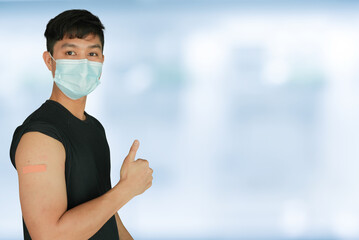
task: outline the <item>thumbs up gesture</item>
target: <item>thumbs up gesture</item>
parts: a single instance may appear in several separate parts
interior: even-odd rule
[[[120,181],[128,186],[131,192],[133,197],[141,194],[145,191],[152,186],[153,175],[153,170],[149,166],[149,162],[144,159],[139,159],[135,160],[136,154],[139,147],[139,141],[135,140],[132,145],[128,154],[124,160],[120,172]]]

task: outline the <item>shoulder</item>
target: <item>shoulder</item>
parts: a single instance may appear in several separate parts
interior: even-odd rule
[[[36,136],[35,138],[41,136],[40,139],[45,137],[45,138],[51,138],[57,142],[64,145],[64,135],[61,130],[57,123],[47,116],[51,114],[51,109],[48,111],[50,107],[45,103],[35,111],[24,121],[22,125],[18,126],[14,132],[10,148],[10,156],[12,164],[16,169],[15,162],[15,154],[19,145],[20,141],[25,134],[29,133],[31,136]],[[38,134],[31,134],[30,133],[37,132]],[[40,132],[42,135],[38,135]],[[28,142],[31,143],[31,141]]]
[[[13,165],[16,169],[15,158],[16,160],[15,154],[19,151],[20,143],[24,143],[21,146],[29,147],[35,149],[34,146],[42,146],[42,148],[49,147],[49,143],[53,142],[57,145],[60,144],[64,149],[65,143],[63,139],[63,135],[61,133],[56,127],[51,124],[46,122],[36,121],[31,121],[18,127],[15,131],[12,140],[10,148],[10,157]]]
[[[21,138],[18,144],[17,149],[15,156],[15,162],[18,167],[26,165],[30,163],[35,164],[45,163],[50,160],[59,160],[57,161],[53,161],[61,165],[63,165],[65,158],[65,150],[61,142],[40,132],[26,132]],[[19,168],[16,169],[19,171]]]

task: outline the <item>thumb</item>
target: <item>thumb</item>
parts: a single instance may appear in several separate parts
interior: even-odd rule
[[[129,153],[126,158],[126,162],[127,161],[133,162],[135,158],[137,151],[139,147],[139,141],[137,140],[135,140],[132,145],[130,149]]]

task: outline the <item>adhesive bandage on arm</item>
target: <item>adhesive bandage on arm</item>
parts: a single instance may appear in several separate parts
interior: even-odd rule
[[[31,165],[23,167],[22,173],[23,171],[24,175],[25,173],[38,172],[42,172],[46,171],[46,165],[44,164],[40,164],[36,165]]]

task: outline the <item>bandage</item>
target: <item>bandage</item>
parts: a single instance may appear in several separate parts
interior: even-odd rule
[[[40,164],[38,165],[31,165],[23,167],[23,173],[39,172],[43,172],[46,171],[46,165],[44,164]]]

